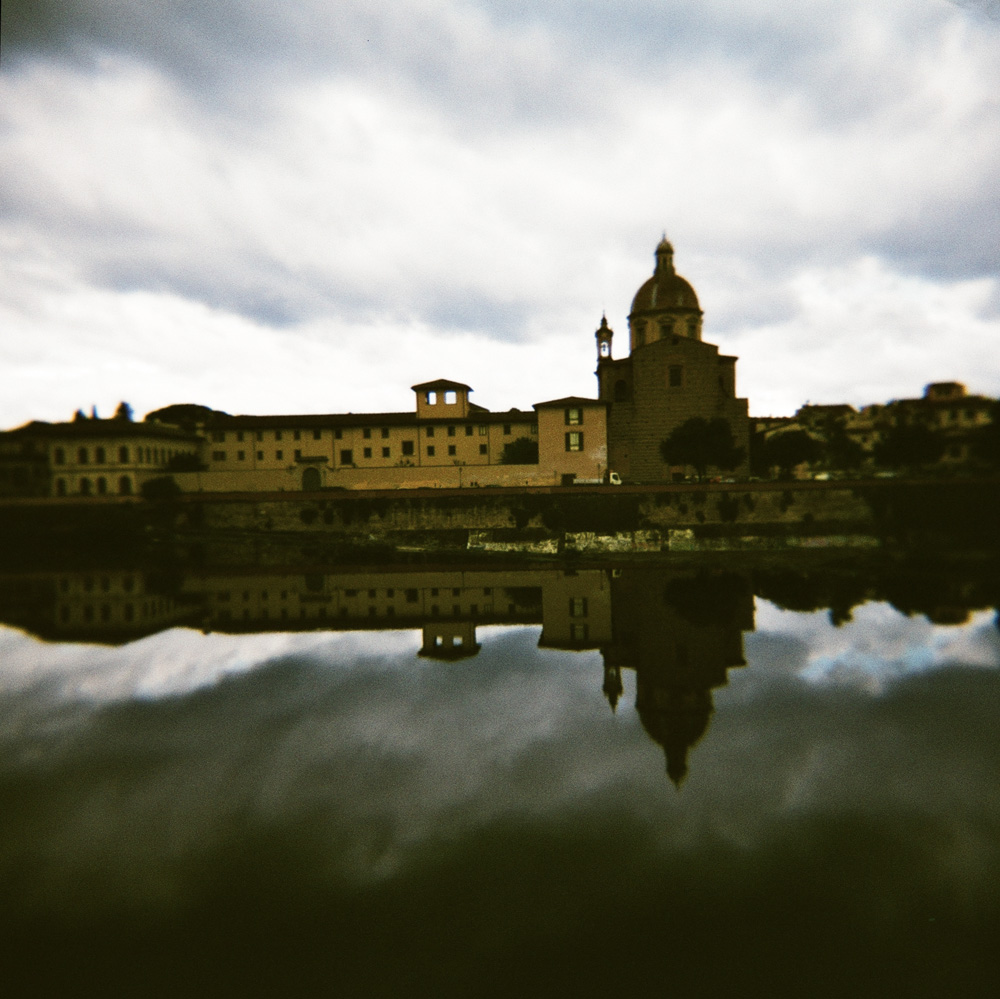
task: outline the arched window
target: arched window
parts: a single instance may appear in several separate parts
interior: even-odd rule
[[[118,491],[120,495],[132,495],[132,482],[129,476],[126,475],[119,478],[118,487]]]
[[[105,449],[102,447],[97,447],[95,450],[95,463],[100,464],[105,463],[106,454],[105,453]]]
[[[118,451],[119,463],[129,463],[129,448],[126,446],[120,446]]]
[[[88,463],[88,450],[84,447],[80,447],[78,450],[78,463],[84,465]]]
[[[89,478],[84,477],[80,479],[79,486],[79,491],[81,495],[90,495],[92,491],[92,484]]]
[[[103,477],[99,477],[96,481],[96,490],[99,495],[103,495],[107,494],[107,480]]]

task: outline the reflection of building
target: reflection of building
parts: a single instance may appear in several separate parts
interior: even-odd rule
[[[662,570],[629,569],[611,581],[614,640],[602,649],[605,663],[605,693],[614,710],[621,692],[621,669],[632,668],[637,676],[636,708],[649,735],[664,748],[669,776],[678,786],[686,774],[688,752],[706,732],[713,708],[711,690],[726,683],[729,668],[744,665],[742,632],[754,630],[752,587],[746,577],[729,574],[682,576]]]
[[[611,359],[612,332],[604,321],[598,331],[598,399],[571,397],[533,404],[532,412],[515,409],[492,412],[470,401],[470,386],[443,378],[414,385],[415,407],[407,412],[353,414],[234,416],[191,404],[166,408],[133,425],[127,416],[115,420],[80,419],[66,424],[32,423],[0,436],[0,494],[53,495],[131,494],[148,478],[169,474],[183,491],[254,491],[568,484],[574,480],[601,481],[613,470],[639,481],[660,481],[671,477],[659,453],[660,442],[671,430],[693,416],[728,420],[738,445],[748,444],[747,402],[735,396],[735,360],[701,339],[702,313],[692,286],[674,272],[672,246],[664,239],[657,248],[655,273],[636,293],[629,318],[630,354],[622,360]],[[186,434],[175,422],[198,431]]]

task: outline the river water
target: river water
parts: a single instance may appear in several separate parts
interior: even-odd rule
[[[584,995],[625,994],[966,997],[993,994],[1000,920],[1000,645],[995,574],[927,565],[832,571],[799,564],[767,567],[433,567],[228,566],[184,573],[129,567],[26,570],[0,578],[0,903],[8,982],[32,976],[24,995]]]

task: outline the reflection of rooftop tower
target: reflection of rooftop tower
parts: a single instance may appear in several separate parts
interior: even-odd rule
[[[418,654],[422,657],[444,660],[455,660],[475,656],[481,647],[476,640],[476,627],[473,621],[460,621],[454,622],[436,621],[423,627],[423,642]]]

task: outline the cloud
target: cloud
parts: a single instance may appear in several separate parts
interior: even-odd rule
[[[780,4],[595,3],[490,5],[426,0],[276,6],[254,1],[156,6],[119,0],[5,6],[2,159],[5,179],[0,235],[26,288],[7,280],[0,309],[18,314],[17,337],[32,337],[60,313],[63,351],[74,353],[81,326],[93,328],[88,369],[109,370],[136,351],[120,329],[82,311],[87,300],[119,298],[132,323],[185,350],[185,317],[202,307],[222,326],[252,329],[251,343],[295,370],[294,346],[323,330],[353,329],[375,350],[386,328],[401,342],[417,327],[438,371],[452,364],[460,344],[523,345],[522,357],[476,387],[502,407],[570,393],[592,394],[592,331],[604,310],[622,335],[630,297],[650,271],[652,245],[666,226],[706,311],[706,337],[741,356],[740,385],[756,413],[790,411],[807,398],[864,402],[913,393],[934,378],[965,378],[976,391],[997,392],[981,346],[996,339],[998,294],[992,245],[1000,197],[997,101],[1000,37],[993,26],[944,4]],[[9,423],[81,405],[79,382],[51,377],[34,408],[13,408]],[[503,386],[554,356],[564,384],[512,401]],[[154,405],[191,394],[154,352],[140,359],[161,386]],[[276,411],[288,393],[271,383],[250,409]],[[344,337],[334,334],[325,364],[350,367]],[[862,385],[849,359],[861,348],[871,369]],[[136,395],[146,388],[93,386],[91,394]],[[23,349],[9,333],[0,350],[15,364]],[[961,333],[962,349],[943,354],[942,342]],[[59,289],[42,275],[51,271],[72,276]],[[303,409],[331,409],[317,393]]]

